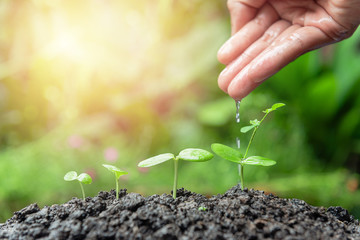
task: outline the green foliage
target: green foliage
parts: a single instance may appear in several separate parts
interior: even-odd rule
[[[259,127],[269,113],[281,107],[286,105],[282,103],[277,103],[272,105],[272,107],[267,109],[263,111],[265,114],[261,121],[256,120],[250,120],[251,125],[241,128],[241,133],[245,133],[253,129],[254,129],[250,140],[244,155],[242,155],[239,151],[232,148],[223,144],[215,143],[211,145],[212,150],[219,156],[226,160],[234,162],[239,164],[240,168],[241,187],[244,188],[244,184],[243,171],[244,165],[267,166],[271,166],[276,164],[276,161],[266,158],[259,156],[253,156],[247,157],[248,152],[250,147],[252,143],[256,132]]]
[[[102,164],[102,166],[103,166],[111,172],[114,173],[116,186],[116,199],[120,198],[119,197],[119,186],[118,181],[121,176],[124,175],[128,174],[129,173],[120,169],[115,166],[106,164]]]
[[[72,181],[77,180],[79,182],[82,192],[83,200],[85,200],[85,195],[84,190],[82,184],[90,184],[92,183],[92,179],[90,175],[86,173],[82,173],[79,175],[76,174],[78,173],[74,171],[70,171],[65,174],[64,179],[66,181]]]
[[[238,151],[232,148],[222,144],[216,143],[215,143],[211,145],[211,149],[220,157],[232,162],[239,163],[242,161],[243,157],[243,155]]]
[[[189,148],[188,149],[182,150],[176,158],[179,160],[181,160],[193,162],[203,162],[211,160],[213,157],[213,155],[209,152],[205,150],[201,149]]]
[[[147,159],[142,161],[137,165],[140,167],[149,167],[160,164],[167,161],[174,159],[176,159],[175,158],[174,154],[169,153],[165,153]]]
[[[172,159],[174,162],[174,174],[173,195],[174,200],[176,197],[177,186],[178,176],[178,161],[180,160],[192,162],[203,162],[211,160],[214,156],[209,152],[205,150],[202,149],[190,148],[182,150],[176,157],[173,154],[169,153],[161,154],[142,161],[137,165],[140,167],[148,167],[160,164],[167,161]]]
[[[273,104],[272,107],[263,111],[265,113],[269,113],[276,110],[277,109],[286,105],[283,103],[275,103],[277,104]]]
[[[272,166],[276,164],[276,161],[266,158],[259,156],[251,156],[246,158],[245,157],[241,163],[245,165],[249,165],[264,166]]]

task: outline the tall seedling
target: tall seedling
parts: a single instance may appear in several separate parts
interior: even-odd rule
[[[251,145],[254,139],[254,137],[259,127],[270,112],[274,111],[279,108],[286,105],[282,103],[277,103],[271,106],[273,107],[267,109],[262,112],[266,113],[260,121],[256,119],[250,121],[250,125],[245,127],[241,128],[241,133],[245,133],[251,130],[253,130],[252,134],[244,155],[237,150],[225,145],[217,143],[212,144],[211,147],[214,152],[223,159],[237,163],[240,165],[240,171],[241,189],[245,188],[244,187],[244,177],[243,170],[245,165],[269,166],[275,165],[276,161],[264,157],[258,156],[252,156],[248,157],[248,152]]]

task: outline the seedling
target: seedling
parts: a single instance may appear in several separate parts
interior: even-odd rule
[[[244,155],[243,155],[237,150],[223,144],[215,143],[211,145],[212,150],[219,156],[226,160],[234,162],[239,164],[240,168],[241,189],[244,189],[244,176],[243,171],[244,165],[268,166],[276,165],[276,161],[266,158],[259,156],[252,156],[248,157],[248,152],[251,145],[253,141],[255,135],[259,127],[264,120],[270,112],[274,111],[279,108],[286,105],[282,103],[277,103],[271,106],[273,107],[267,109],[263,111],[265,114],[261,120],[259,121],[256,119],[250,121],[250,126],[243,127],[240,131],[243,133],[245,133],[253,129],[253,131],[249,142]]]
[[[200,211],[207,211],[207,208],[203,206],[201,206],[197,209]]]
[[[128,172],[126,172],[112,165],[103,164],[103,166],[111,172],[113,172],[115,177],[116,187],[116,199],[120,198],[119,197],[119,185],[118,181],[120,177],[120,176],[128,174]]]
[[[64,177],[64,180],[67,181],[72,181],[77,180],[79,183],[81,188],[83,199],[84,200],[85,200],[85,196],[84,189],[82,185],[82,183],[86,184],[90,184],[92,183],[92,179],[89,174],[85,173],[81,173],[80,175],[77,175],[77,172],[73,171],[69,171],[71,172],[66,173]]]
[[[175,158],[175,155],[170,153],[161,154],[156,156],[152,157],[140,162],[138,165],[140,167],[149,167],[160,164],[167,161],[172,160],[174,160],[174,175],[173,192],[173,196],[174,200],[176,198],[176,194],[178,177],[178,164],[179,160],[189,161],[194,162],[201,162],[208,161],[213,158],[213,154],[207,151],[202,149],[201,149],[190,148],[182,150]]]

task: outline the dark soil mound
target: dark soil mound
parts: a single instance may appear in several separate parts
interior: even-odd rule
[[[252,239],[360,239],[360,229],[359,222],[349,215],[348,211],[340,207],[320,208],[311,206],[301,200],[295,199],[282,199],[271,195],[265,195],[262,191],[248,190],[241,191],[238,185],[222,195],[213,196],[209,199],[202,195],[193,193],[182,189],[178,190],[178,197],[175,201],[170,195],[154,195],[145,198],[138,194],[132,193],[127,194],[125,190],[121,190],[119,200],[115,200],[115,192],[100,192],[98,196],[90,198],[85,201],[75,198],[62,205],[54,205],[40,209],[37,204],[33,204],[15,213],[13,217],[4,224],[0,225],[0,239],[127,239]]]

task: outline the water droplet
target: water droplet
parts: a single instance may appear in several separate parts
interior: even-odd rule
[[[240,107],[240,101],[235,100],[236,108],[236,115],[235,117],[236,123],[240,123],[240,111],[239,113]],[[238,149],[240,149],[241,144],[240,143],[240,138],[238,137],[236,137],[236,144]],[[238,164],[238,173],[240,177],[241,172],[241,168],[242,168],[241,164]],[[240,178],[239,180],[239,185],[240,183]]]
[[[238,137],[236,137],[236,140],[237,148],[240,149],[240,138]]]
[[[240,111],[239,113],[240,105],[240,101],[235,100],[237,101],[235,101],[236,107],[236,113],[235,120],[236,118],[236,123],[240,123]]]

